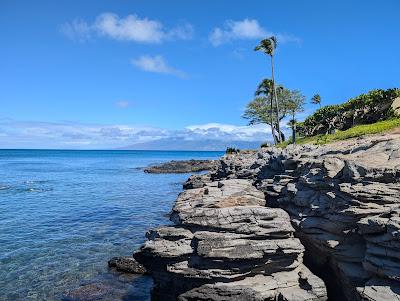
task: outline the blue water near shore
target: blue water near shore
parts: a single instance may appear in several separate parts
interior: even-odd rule
[[[0,150],[0,300],[59,300],[64,292],[83,284],[94,280],[114,282],[124,300],[149,300],[150,279],[145,277],[130,278],[107,269],[107,261],[110,257],[129,255],[143,243],[146,230],[157,225],[169,223],[167,215],[188,174],[145,174],[141,167],[174,159],[215,158],[221,156],[222,152],[173,152],[151,151],[69,151],[47,150]]]

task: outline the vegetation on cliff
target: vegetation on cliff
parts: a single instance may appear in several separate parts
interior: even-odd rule
[[[359,137],[365,135],[372,134],[376,134],[384,132],[400,126],[400,118],[394,118],[387,120],[381,121],[371,124],[358,125],[343,131],[339,130],[332,134],[319,134],[314,136],[304,137],[297,139],[296,144],[318,144],[320,145],[342,140]],[[291,141],[286,141],[276,145],[279,147],[285,147],[290,144]]]
[[[386,120],[395,117],[394,111],[392,110],[391,105],[394,99],[400,96],[400,90],[396,88],[384,90],[380,89],[372,90],[365,94],[360,95],[347,101],[342,104],[332,105],[325,106],[319,109],[313,114],[305,119],[304,122],[298,125],[303,136],[313,136],[321,134],[327,134],[331,133],[335,130],[339,130],[343,131],[351,128],[357,125],[370,124],[380,121]]]
[[[299,90],[290,90],[275,82],[274,55],[278,40],[273,36],[261,41],[255,50],[261,51],[270,56],[271,60],[271,79],[265,78],[259,84],[255,92],[255,98],[247,104],[243,117],[249,120],[249,125],[264,123],[270,126],[274,143],[281,146],[296,142],[297,135],[303,136],[297,143],[305,143],[309,141],[315,143],[326,143],[330,141],[356,137],[365,133],[377,133],[383,130],[397,126],[397,121],[391,121],[369,126],[359,127],[357,126],[371,124],[395,118],[396,115],[392,107],[393,101],[400,96],[400,89],[394,88],[385,90],[381,89],[372,90],[365,94],[360,95],[347,101],[342,104],[322,106],[321,95],[315,94],[311,99],[311,103],[319,106],[318,110],[300,123],[296,118],[296,114],[303,111],[305,98]],[[289,116],[288,126],[292,129],[291,141],[286,141],[284,133],[279,124]]]

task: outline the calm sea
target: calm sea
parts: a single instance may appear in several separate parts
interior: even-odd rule
[[[94,280],[113,284],[122,300],[149,300],[149,290],[152,281],[147,277],[138,277],[130,278],[108,270],[107,261],[110,257],[129,255],[143,243],[146,230],[157,225],[169,223],[167,215],[188,174],[145,174],[141,168],[150,164],[163,162],[174,159],[215,158],[222,156],[221,152],[108,151],[11,150],[0,150],[0,300],[59,300],[65,291]]]

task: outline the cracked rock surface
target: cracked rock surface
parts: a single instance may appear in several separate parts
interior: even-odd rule
[[[340,291],[343,297],[329,300],[367,301],[400,300],[400,132],[388,134],[369,136],[322,146],[290,146],[285,149],[269,148],[224,156],[208,174],[191,176],[184,186],[185,190],[179,195],[171,214],[174,225],[151,230],[147,235],[148,240],[133,257],[146,267],[154,279],[153,300],[327,300],[328,295],[325,284],[316,274],[327,280],[328,288],[335,284],[334,290]],[[304,257],[313,272],[304,265]]]
[[[302,263],[304,248],[299,239],[294,237],[294,229],[291,225],[289,215],[282,209],[265,207],[265,195],[253,185],[253,181],[248,179],[223,179],[219,181],[209,181],[202,183],[200,188],[187,189],[179,195],[171,214],[171,219],[175,225],[165,226],[150,230],[147,234],[148,241],[134,255],[135,259],[144,265],[154,278],[155,284],[152,295],[154,300],[327,300],[327,295],[323,281],[311,273]]]

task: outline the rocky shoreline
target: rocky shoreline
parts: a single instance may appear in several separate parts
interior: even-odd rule
[[[149,239],[132,257],[145,267],[155,282],[152,294],[153,300],[327,300],[329,294],[329,300],[400,300],[400,220],[399,216],[400,194],[400,134],[371,136],[324,146],[292,146],[285,149],[267,148],[254,152],[225,155],[210,173],[191,176],[184,186],[186,190],[179,195],[171,214],[172,226],[165,226],[150,230],[145,236]]]
[[[389,134],[370,136],[323,146],[290,146],[285,149],[264,148],[257,151],[224,155],[209,173],[191,176],[184,185],[184,191],[179,194],[170,216],[173,225],[151,229],[146,233],[147,241],[131,257],[111,259],[108,266],[127,273],[145,273],[153,278],[152,300],[178,300],[182,301],[205,300],[217,301],[234,300],[258,301],[263,300],[311,301],[328,300],[367,301],[400,300],[400,134],[398,130]]]

